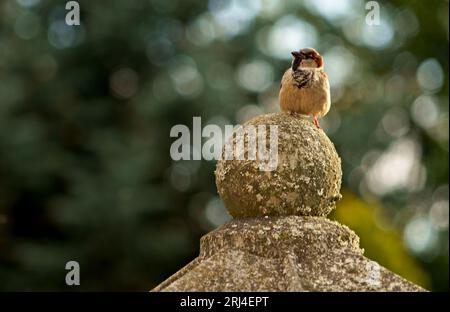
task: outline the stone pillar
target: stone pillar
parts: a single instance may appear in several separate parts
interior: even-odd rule
[[[200,244],[200,255],[190,263],[158,286],[152,291],[424,291],[418,287],[363,256],[363,251],[359,246],[359,237],[347,227],[326,218],[341,197],[340,192],[342,174],[340,159],[332,143],[323,131],[318,129],[306,118],[282,113],[258,116],[244,124],[244,134],[249,125],[261,131],[261,126],[265,126],[266,147],[270,147],[271,140],[277,140],[277,156],[275,169],[271,171],[260,170],[268,160],[260,157],[253,158],[251,135],[243,135],[244,149],[239,151],[244,160],[232,159],[226,161],[225,154],[218,162],[216,172],[216,182],[219,194],[230,214],[234,219],[202,237]],[[235,133],[224,149],[236,147],[242,138]],[[277,138],[270,137],[269,125],[277,126]]]

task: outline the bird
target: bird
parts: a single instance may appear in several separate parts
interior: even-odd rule
[[[291,52],[293,59],[290,68],[287,69],[282,77],[279,94],[279,103],[281,110],[293,114],[299,114],[312,116],[314,125],[319,129],[321,129],[317,118],[325,116],[328,112],[331,106],[330,87],[328,77],[324,70],[324,59],[314,48],[305,48]]]

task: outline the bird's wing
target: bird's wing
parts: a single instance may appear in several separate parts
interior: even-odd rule
[[[310,87],[312,83],[314,78],[314,74],[315,74],[313,70],[303,69],[298,69],[294,71],[292,71],[293,82],[299,89],[303,88],[307,88]]]

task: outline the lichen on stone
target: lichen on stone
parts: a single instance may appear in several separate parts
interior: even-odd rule
[[[278,113],[259,116],[248,121],[242,126],[278,125],[278,167],[272,171],[262,171],[259,166],[259,159],[251,160],[223,159],[218,161],[216,171],[216,183],[218,192],[230,214],[234,217],[247,217],[267,215],[288,215],[325,216],[335,208],[336,201],[341,198],[340,191],[342,173],[341,168],[341,162],[333,144],[323,130],[316,128],[311,121],[305,117],[295,116],[285,113]],[[226,143],[232,147],[236,145],[235,135]],[[246,137],[245,154],[248,147],[248,137]]]
[[[339,223],[320,217],[287,216],[279,217],[235,219],[202,237],[200,255],[184,268],[154,289],[154,291],[423,291],[423,289],[392,273],[376,263],[364,257],[359,246],[359,238],[354,232]]]

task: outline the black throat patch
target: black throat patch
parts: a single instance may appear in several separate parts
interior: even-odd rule
[[[292,71],[292,75],[294,82],[294,83],[299,89],[303,88],[307,88],[310,87],[313,81],[314,75],[316,73],[312,70],[308,69],[298,69]]]

